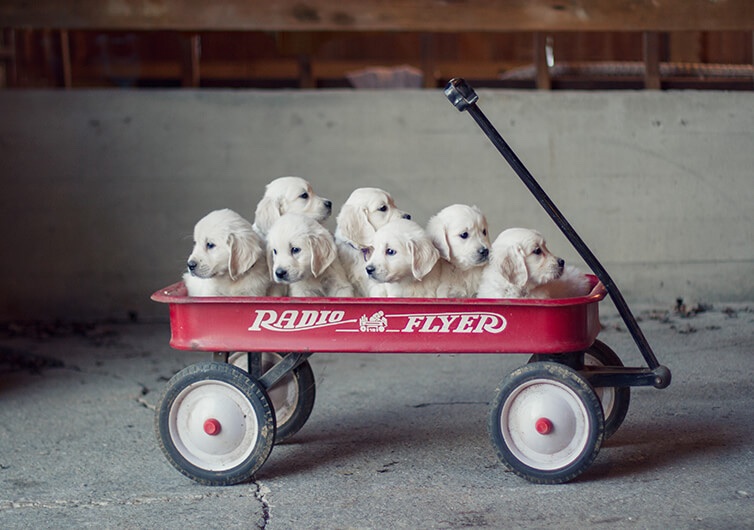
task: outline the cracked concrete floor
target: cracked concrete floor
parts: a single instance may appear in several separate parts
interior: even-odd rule
[[[668,389],[634,388],[629,413],[621,429],[605,443],[591,468],[574,483],[557,486],[533,485],[506,471],[497,460],[486,432],[487,406],[500,379],[528,359],[519,355],[316,355],[310,358],[317,384],[317,401],[308,424],[289,442],[276,447],[252,483],[222,489],[197,485],[174,470],[160,452],[153,431],[153,407],[167,379],[180,368],[209,356],[170,350],[168,324],[6,326],[0,333],[0,528],[13,528],[374,528],[752,528],[754,519],[754,312],[744,305],[720,305],[702,312],[638,311],[643,329],[661,362],[673,370],[673,382]],[[603,314],[601,339],[619,353],[627,365],[640,365],[638,352],[616,315]]]

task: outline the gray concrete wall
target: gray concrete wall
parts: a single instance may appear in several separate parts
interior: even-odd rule
[[[148,300],[152,291],[178,280],[191,245],[192,224],[211,209],[230,206],[251,219],[266,182],[280,175],[299,175],[309,179],[319,193],[334,200],[336,212],[352,189],[363,186],[385,187],[422,223],[443,206],[456,202],[476,203],[487,213],[493,236],[510,225],[537,227],[548,237],[553,251],[576,263],[579,257],[467,114],[456,112],[439,90],[398,92],[116,91],[0,91],[0,153],[2,252],[0,320],[13,319],[167,317],[167,308]],[[614,277],[629,302],[672,305],[676,297],[705,302],[754,300],[754,233],[752,221],[754,150],[754,94],[707,92],[551,92],[480,91],[480,106]]]

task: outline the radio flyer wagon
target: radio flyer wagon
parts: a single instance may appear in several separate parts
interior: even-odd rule
[[[562,483],[574,479],[589,467],[605,440],[621,426],[629,407],[631,386],[668,387],[671,377],[669,369],[659,364],[622,296],[606,272],[476,105],[477,95],[463,80],[453,79],[444,92],[460,111],[468,111],[590,266],[591,293],[581,297],[555,300],[493,299],[189,297],[181,281],[152,294],[152,300],[169,304],[172,347],[181,350],[212,352],[212,360],[191,365],[171,377],[156,407],[155,426],[158,441],[168,461],[180,472],[204,485],[230,485],[250,480],[268,458],[274,444],[289,438],[301,429],[311,414],[315,398],[315,381],[308,359],[313,353],[531,353],[530,361],[504,377],[492,397],[488,419],[489,436],[502,463],[517,475],[536,483]],[[615,351],[597,339],[600,330],[598,304],[609,294],[646,361],[647,367],[625,367]]]

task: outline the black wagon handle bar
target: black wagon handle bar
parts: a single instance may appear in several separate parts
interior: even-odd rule
[[[605,287],[649,367],[654,370],[660,366],[658,361],[624,298],[606,270],[520,160],[479,108],[477,104],[478,96],[471,86],[463,79],[456,78],[449,81],[445,89],[445,94],[454,106],[460,111],[468,111],[472,117],[539,202]]]

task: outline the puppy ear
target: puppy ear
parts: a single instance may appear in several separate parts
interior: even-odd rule
[[[420,280],[424,278],[432,269],[435,265],[439,258],[439,252],[428,238],[419,240],[409,241],[407,245],[412,259],[412,273],[415,279]]]
[[[333,262],[337,257],[337,251],[332,239],[321,235],[312,235],[308,237],[311,256],[311,272],[315,278],[321,275]]]
[[[519,245],[508,248],[506,253],[501,262],[501,270],[503,277],[507,279],[510,283],[518,287],[523,288],[528,280],[528,272],[524,255],[523,250]]]
[[[230,279],[234,281],[253,267],[263,251],[261,246],[255,237],[249,235],[245,237],[236,233],[232,233],[228,235],[229,257],[229,261],[228,268]]]
[[[369,222],[366,210],[356,207],[352,205],[344,204],[337,218],[337,224],[340,234],[350,242],[360,247],[368,246],[372,242],[375,232],[374,228]]]
[[[264,197],[259,201],[255,214],[254,224],[263,234],[267,233],[277,219],[282,216],[281,209],[281,203],[278,198]]]
[[[446,227],[436,215],[430,219],[427,225],[427,232],[430,237],[432,242],[439,252],[440,258],[450,261],[450,246]]]

